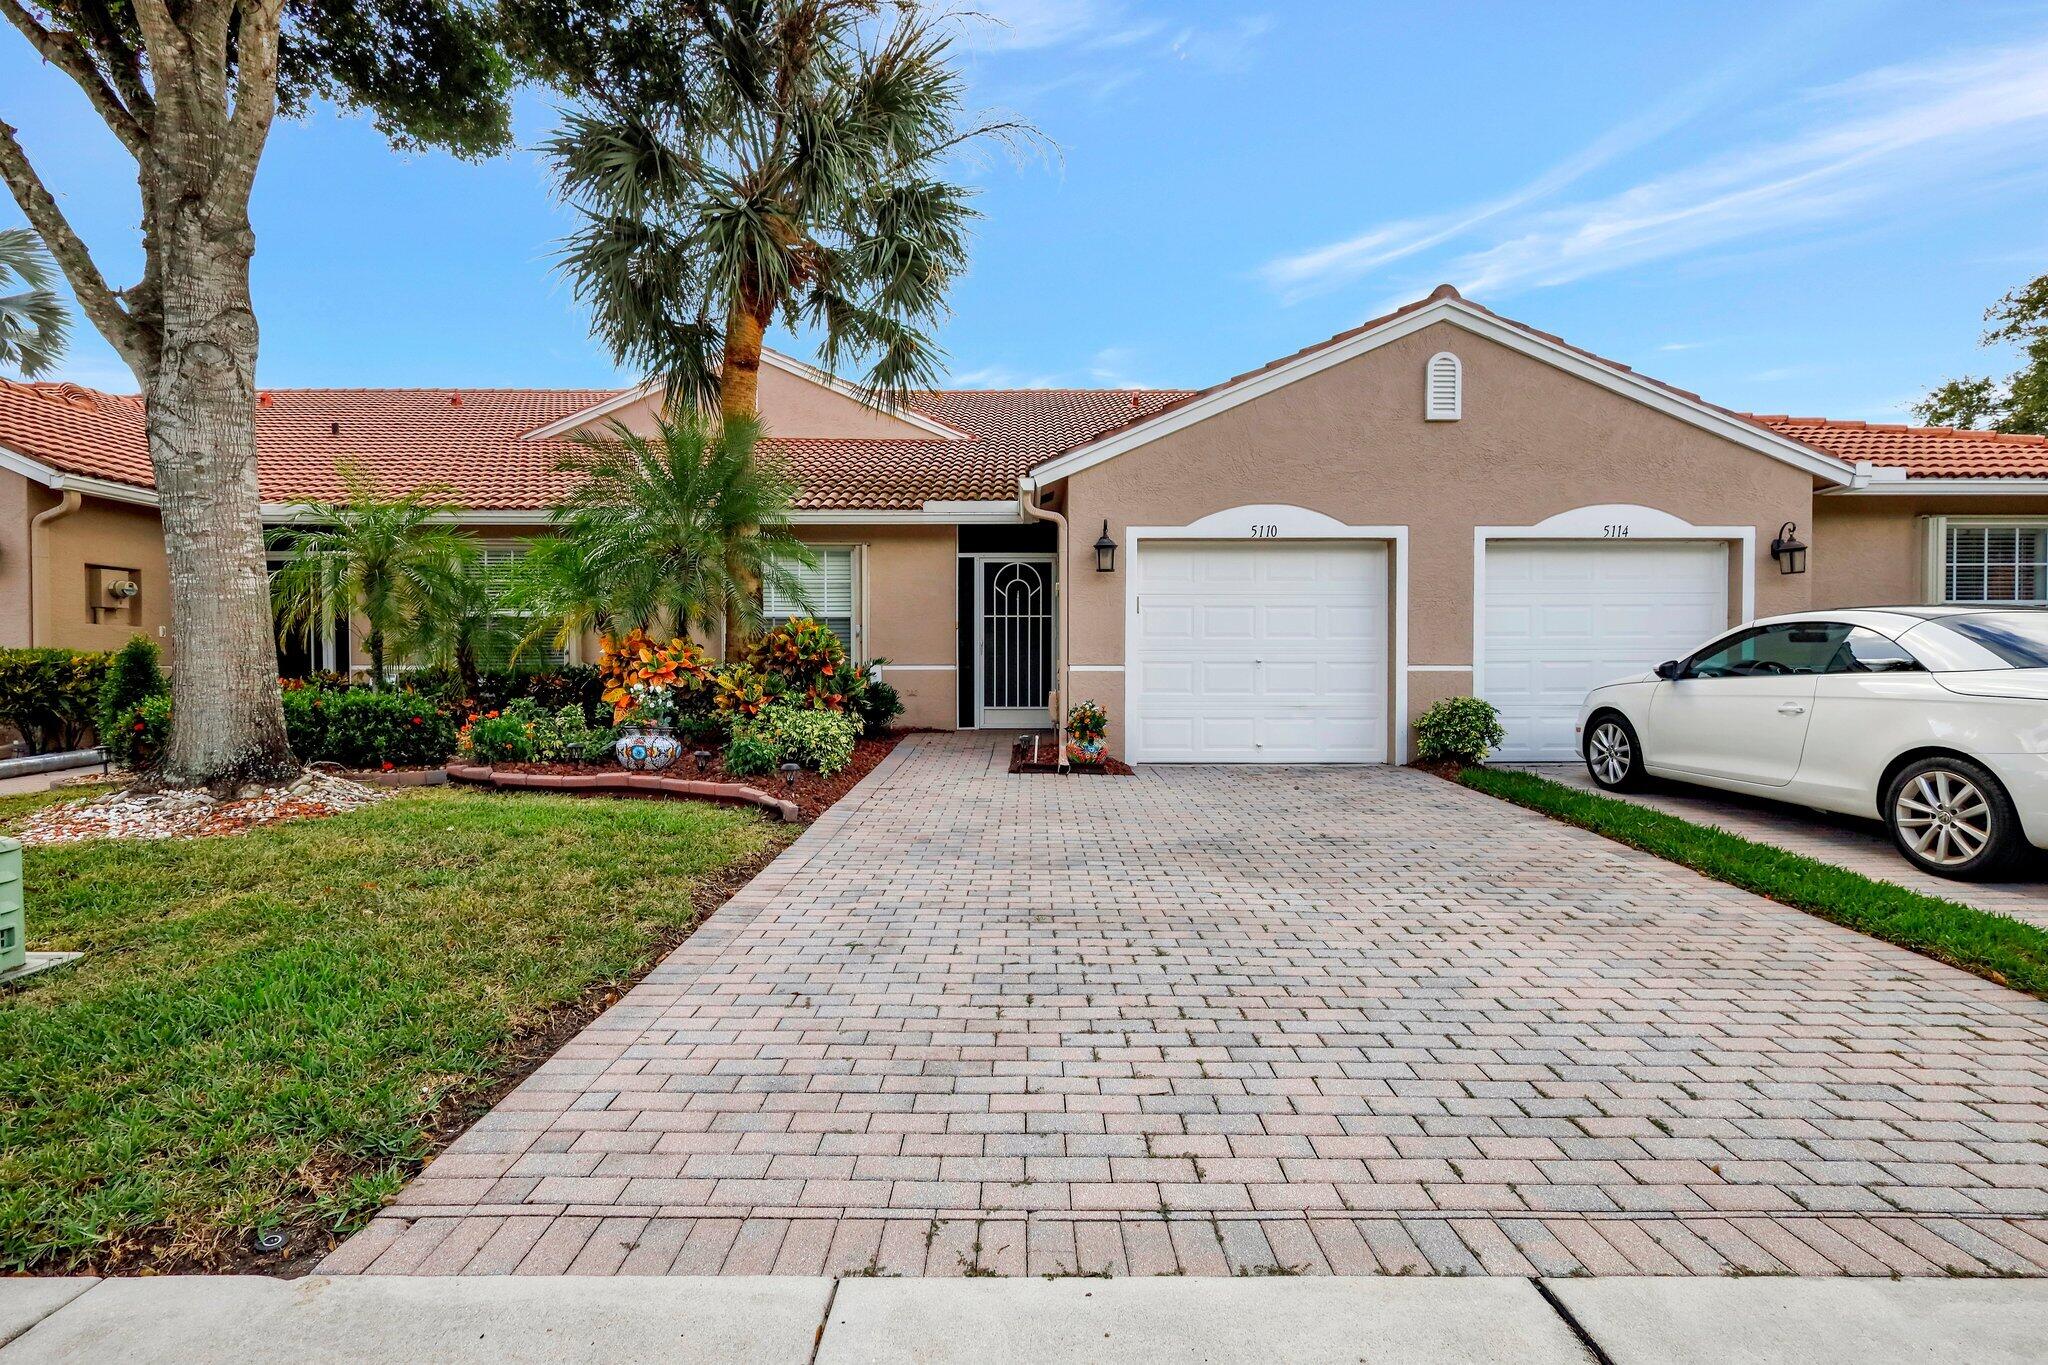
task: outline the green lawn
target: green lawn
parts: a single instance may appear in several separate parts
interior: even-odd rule
[[[1524,772],[1468,766],[1458,778],[1466,786],[1555,817],[1872,936],[1932,957],[2048,1000],[2048,932],[2030,924],[1915,891],[1624,801],[1592,794]]]
[[[301,1253],[359,1225],[563,1023],[562,1008],[589,1006],[645,968],[722,894],[722,883],[781,844],[785,831],[753,812],[686,802],[611,801],[428,789],[340,817],[271,827],[235,837],[147,844],[103,842],[26,851],[30,947],[85,950],[84,960],[0,993],[0,1271],[245,1265],[254,1234],[275,1228]],[[9,798],[0,820],[16,820],[41,801]]]

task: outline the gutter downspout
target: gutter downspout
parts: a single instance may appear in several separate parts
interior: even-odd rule
[[[1056,530],[1056,561],[1054,579],[1054,608],[1056,620],[1056,642],[1055,685],[1052,700],[1058,770],[1064,773],[1068,768],[1065,721],[1069,688],[1068,661],[1070,657],[1070,617],[1065,601],[1068,561],[1068,523],[1063,514],[1037,506],[1038,483],[1028,474],[1019,477],[1019,507],[1027,518],[1054,523]]]
[[[77,490],[64,488],[58,504],[35,515],[30,523],[29,597],[30,601],[29,646],[34,647],[45,643],[49,636],[49,616],[51,604],[44,586],[48,571],[47,525],[78,512],[83,498]]]

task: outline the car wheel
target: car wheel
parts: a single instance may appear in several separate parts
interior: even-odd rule
[[[1939,876],[1968,879],[1990,876],[2006,868],[2018,854],[2021,846],[2017,815],[2003,786],[1981,765],[1959,757],[1937,757],[1912,762],[1893,777],[1886,790],[1883,805],[1884,818],[1900,850],[1913,865]]]
[[[1606,712],[1597,715],[1588,728],[1584,744],[1584,757],[1589,774],[1596,785],[1605,790],[1623,791],[1636,789],[1643,785],[1641,745],[1629,721],[1616,713]]]

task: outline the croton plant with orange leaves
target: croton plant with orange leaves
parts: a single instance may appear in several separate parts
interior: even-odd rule
[[[655,642],[643,629],[636,629],[621,638],[604,637],[598,666],[603,685],[602,698],[613,707],[615,723],[636,715],[658,721],[670,720],[684,706],[684,698],[703,692],[713,684],[716,669],[707,653],[689,641],[674,637],[664,644]]]
[[[843,644],[835,632],[812,618],[791,618],[746,643],[742,659],[761,675],[780,681],[783,695],[792,699],[801,696],[804,707],[842,712],[862,683],[859,673],[849,665]]]

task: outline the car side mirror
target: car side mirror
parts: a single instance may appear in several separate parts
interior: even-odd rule
[[[1658,678],[1668,681],[1675,681],[1681,676],[1682,668],[1680,662],[1673,660],[1667,660],[1657,665],[1654,671]]]

